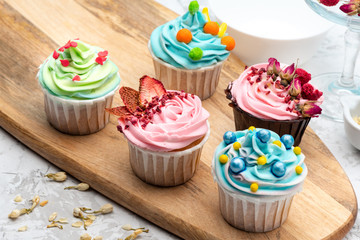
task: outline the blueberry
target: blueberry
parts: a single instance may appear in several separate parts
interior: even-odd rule
[[[294,139],[291,135],[287,134],[285,134],[281,137],[280,141],[281,139],[281,141],[284,145],[287,150],[288,150],[292,147],[294,143]]]
[[[232,143],[236,142],[237,139],[235,133],[230,131],[228,131],[223,135],[223,139],[226,145],[228,145]]]
[[[284,163],[279,161],[277,161],[273,163],[271,167],[271,171],[274,176],[279,178],[284,176],[286,172],[286,167]]]
[[[231,158],[230,167],[230,168],[233,173],[237,174],[245,170],[246,169],[246,165],[244,159],[240,157],[236,157],[232,159]]]
[[[257,132],[256,131],[256,136],[261,142],[266,143],[270,140],[271,136],[270,131],[265,129],[263,129],[261,130]]]

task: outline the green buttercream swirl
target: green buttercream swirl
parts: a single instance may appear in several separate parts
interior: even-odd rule
[[[119,86],[120,80],[118,73],[118,68],[107,56],[107,60],[103,62],[103,65],[98,64],[95,60],[98,56],[98,52],[103,51],[103,49],[90,45],[78,40],[72,40],[77,43],[77,47],[69,47],[62,52],[58,50],[56,50],[60,55],[56,60],[52,54],[48,57],[46,61],[41,65],[38,76],[41,86],[46,89],[52,94],[63,98],[80,100],[93,99],[101,97],[116,89]],[[70,63],[68,67],[63,66],[59,60],[68,59]],[[73,76],[80,75],[80,81],[73,81]]]

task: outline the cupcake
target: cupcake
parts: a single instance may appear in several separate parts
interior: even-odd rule
[[[221,214],[228,223],[236,228],[251,232],[267,232],[279,227],[287,218],[294,195],[302,190],[302,186],[307,173],[307,168],[304,162],[305,157],[301,152],[300,147],[293,147],[294,140],[291,135],[285,134],[281,138],[275,132],[263,129],[251,127],[247,130],[234,132],[226,132],[220,145],[216,148],[212,164],[212,171],[214,178],[218,185],[220,208]]]
[[[302,137],[309,122],[312,117],[317,117],[321,112],[320,106],[323,101],[323,93],[316,89],[310,84],[311,74],[300,68],[296,68],[294,63],[289,66],[280,63],[274,58],[269,58],[268,63],[256,64],[246,69],[237,80],[231,82],[225,91],[228,99],[231,100],[230,106],[233,107],[234,117],[236,130],[240,130],[245,129],[252,125],[271,130],[281,135],[286,134],[291,134],[295,140],[295,145],[299,145]]]
[[[129,150],[129,158],[131,166],[135,175],[145,182],[151,184],[161,186],[174,186],[185,183],[193,176],[200,160],[201,151],[210,134],[210,129],[208,121],[209,113],[202,107],[201,100],[196,95],[178,91],[166,91],[162,83],[157,80],[144,75],[140,80],[139,92],[129,87],[122,87],[119,92],[125,106],[123,106],[107,109],[107,111],[117,116],[119,124],[117,128],[124,135],[128,142]]]
[[[211,21],[208,14],[208,9],[204,8],[202,12],[199,11],[199,5],[196,1],[192,1],[189,6],[189,11],[183,15],[167,23],[158,27],[152,32],[148,46],[153,59],[155,70],[156,78],[163,82],[167,89],[180,90],[199,96],[203,100],[208,98],[214,93],[219,81],[220,72],[223,64],[229,55],[229,52],[235,47],[235,43],[234,39],[226,34],[226,24],[224,23],[219,26],[217,22]]]
[[[89,45],[79,40],[71,40],[61,47],[55,50],[45,61],[40,67],[37,77],[44,94],[45,110],[48,122],[55,128],[61,132],[73,135],[81,135],[90,134],[98,131],[105,127],[109,119],[109,113],[105,112],[105,108],[110,108],[113,100],[113,96],[120,83],[120,79],[117,66],[109,59],[108,52],[100,48]]]

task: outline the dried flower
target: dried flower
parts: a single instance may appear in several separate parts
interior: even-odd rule
[[[296,98],[301,92],[301,84],[300,80],[296,79],[294,79],[291,84],[289,90],[289,95]]]
[[[53,222],[54,223],[52,223],[49,225],[47,225],[47,228],[51,228],[56,227],[60,229],[63,229],[63,226]]]
[[[71,186],[63,188],[65,189],[76,189],[80,191],[84,191],[88,190],[90,186],[86,183],[81,183],[75,186]]]
[[[320,3],[326,6],[334,6],[340,1],[338,0],[319,0]]]
[[[25,209],[27,210],[27,214],[31,213],[35,207],[39,204],[40,200],[40,197],[37,195],[33,197],[32,201],[32,205],[30,209]]]
[[[349,15],[354,15],[358,13],[358,9],[355,3],[350,3],[348,4],[344,4],[340,6],[340,10]]]
[[[79,221],[75,222],[70,226],[77,228],[80,228],[83,224],[83,222]]]
[[[48,202],[48,200],[46,200],[39,203],[41,204],[38,204],[42,207],[44,207]]]
[[[68,222],[67,218],[60,218],[59,220],[55,221],[55,222],[63,224],[67,224]]]
[[[18,218],[21,214],[20,215],[20,210],[18,209],[16,209],[12,211],[8,216],[9,218],[14,219]]]
[[[284,69],[284,70],[280,72],[280,76],[282,80],[287,80],[285,81],[291,82],[295,74],[295,72],[296,68],[294,63],[292,64]]]
[[[132,226],[130,224],[126,224],[122,226],[122,229],[128,231],[133,230]]]
[[[92,220],[93,222],[96,218],[96,216],[91,214],[88,214],[86,217],[86,218]]]
[[[14,199],[15,202],[21,202],[23,200],[21,196],[19,195],[17,195]]]
[[[315,101],[306,101],[304,105],[300,106],[301,112],[303,117],[316,117],[320,114],[321,114],[322,109],[317,105]]]
[[[101,210],[99,210],[101,214],[105,214],[110,213],[113,211],[113,207],[112,205],[108,203],[108,204],[103,205],[100,209]]]
[[[28,227],[26,225],[21,227],[18,229],[18,232],[22,232],[27,231]]]
[[[138,235],[144,232],[148,233],[149,229],[144,230],[141,228],[136,229],[131,235],[130,235],[125,238],[125,240],[131,240],[135,239]]]
[[[322,92],[314,88],[310,83],[307,83],[302,86],[302,90],[301,94],[303,98],[310,100],[318,100],[323,94]]]
[[[49,216],[48,221],[51,222],[55,220],[57,216],[57,212],[54,212]]]
[[[84,217],[82,211],[81,212],[80,208],[74,208],[73,211],[73,216],[79,218],[83,218]]]
[[[14,219],[15,219],[24,214],[27,213],[27,209],[24,208],[20,210],[18,209],[13,210],[8,216],[9,218]]]
[[[268,60],[268,64],[266,68],[267,74],[269,75],[273,75],[273,74],[277,75],[279,74],[281,70],[280,67],[280,63],[276,60],[278,59],[273,58],[269,58]]]
[[[80,236],[80,240],[91,240],[92,239],[90,235],[87,233],[85,233]]]
[[[66,173],[64,172],[56,172],[58,173],[53,174],[55,173],[50,173],[46,175],[45,176],[53,180],[58,182],[62,182],[66,180],[67,178]]]
[[[86,219],[84,222],[84,224],[86,227],[90,226],[93,222],[94,221],[90,219]]]
[[[302,86],[303,85],[307,83],[311,80],[311,74],[304,70],[305,69],[297,68],[295,72],[295,78],[300,80]]]

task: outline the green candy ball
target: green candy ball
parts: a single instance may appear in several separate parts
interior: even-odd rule
[[[189,5],[189,10],[190,14],[194,15],[199,9],[199,5],[197,1],[191,1]]]
[[[192,49],[191,50],[189,53],[189,57],[193,60],[199,60],[201,59],[203,55],[203,51],[198,47],[196,47]]]

